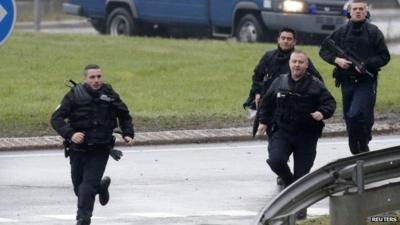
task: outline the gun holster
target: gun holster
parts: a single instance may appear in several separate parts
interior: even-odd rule
[[[342,83],[341,79],[341,75],[339,73],[338,68],[335,67],[333,70],[333,76],[335,79],[335,87],[339,88],[341,85],[341,81]]]
[[[63,143],[64,147],[64,154],[65,158],[68,158],[70,154],[69,150],[70,152],[71,142],[72,141],[64,139]]]

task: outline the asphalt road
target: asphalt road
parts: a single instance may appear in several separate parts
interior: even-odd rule
[[[122,225],[134,224],[139,225],[151,224],[198,225],[232,225],[253,224],[256,213],[279,192],[275,182],[275,175],[266,167],[266,143],[261,141],[250,142],[157,146],[147,146],[123,148],[125,156],[120,162],[110,161],[106,173],[112,177],[111,191],[111,200],[107,206],[103,207],[96,203],[93,224]],[[48,151],[34,151],[0,152],[0,224],[24,225],[28,224],[53,225],[61,225],[74,224],[74,217],[76,200],[71,187],[68,162],[58,149]],[[321,139],[318,148],[318,154],[314,169],[340,157],[350,156],[345,138]],[[373,150],[400,144],[400,136],[382,136],[377,138],[370,144]],[[309,209],[310,217],[328,213],[328,201],[324,200]]]

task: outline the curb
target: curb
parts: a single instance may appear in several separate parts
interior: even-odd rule
[[[51,29],[70,28],[90,28],[92,27],[89,21],[85,19],[86,20],[72,20],[52,21],[41,21],[40,23],[40,27],[46,29]],[[29,22],[16,22],[15,27],[15,29],[34,29],[35,25],[33,21]]]
[[[177,144],[200,143],[209,143],[233,141],[249,141],[253,140],[251,133],[252,127],[245,127],[243,128],[206,129],[196,130],[183,130],[137,133],[135,138],[137,143],[135,145],[156,145]],[[59,136],[43,136],[39,137],[34,137],[0,138],[0,151],[47,149],[62,148],[62,138]],[[377,121],[374,126],[373,129],[374,134],[386,134],[400,131],[400,124],[396,122],[381,121]],[[346,130],[343,123],[331,123],[326,125],[322,136],[325,137],[346,136]],[[123,146],[124,144],[122,138],[117,134],[117,139],[116,146]],[[266,138],[261,136],[257,136],[256,140],[266,140]]]

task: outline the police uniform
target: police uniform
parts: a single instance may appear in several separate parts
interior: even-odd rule
[[[268,51],[264,54],[255,68],[254,73],[252,77],[252,83],[248,98],[243,105],[243,107],[249,107],[255,110],[255,105],[254,101],[256,93],[263,96],[274,80],[276,78],[281,74],[289,73],[289,60],[290,56],[294,49],[286,50],[282,50],[278,45],[278,48],[274,50]],[[323,81],[322,77],[309,59],[309,66],[306,70],[311,74],[312,74],[322,81]]]
[[[371,77],[364,73],[357,72],[354,65],[345,70],[337,66],[334,70],[334,74],[337,84],[341,86],[343,101],[343,107],[344,117],[349,137],[349,144],[351,152],[355,154],[369,151],[368,144],[372,137],[371,131],[374,121],[374,108],[376,100],[377,81],[378,71],[390,61],[390,55],[384,40],[382,32],[374,25],[366,21],[358,22],[349,21],[347,25],[343,26],[329,36],[323,42],[319,53],[322,58],[330,64],[335,65],[335,58],[340,56],[336,55],[329,47],[327,43],[327,39],[332,39],[340,48],[346,50],[348,54],[352,55],[357,58],[365,64],[366,69],[375,76]]]
[[[100,182],[106,167],[110,151],[114,143],[113,136],[113,130],[119,124],[124,136],[134,137],[134,133],[131,116],[127,107],[116,92],[112,89],[111,85],[105,84],[98,90],[92,90],[88,84],[78,84],[71,89],[64,97],[60,106],[53,114],[51,118],[51,123],[54,129],[66,140],[71,140],[72,135],[76,132],[81,132],[85,134],[84,141],[82,144],[71,144],[69,153],[70,159],[72,181],[75,193],[78,198],[78,202],[77,221],[85,221],[81,224],[90,224],[96,194],[100,192]]]
[[[284,74],[279,76],[271,85],[264,97],[260,109],[260,123],[268,125],[272,130],[268,148],[269,156],[267,162],[271,168],[278,176],[282,178],[286,186],[309,172],[313,164],[316,154],[316,144],[324,126],[324,122],[314,120],[310,114],[313,112],[318,111],[322,113],[324,119],[330,118],[334,113],[336,106],[336,102],[330,93],[325,87],[322,82],[311,75],[307,73],[297,81],[292,79],[290,74]],[[293,154],[294,160],[294,171],[293,174],[287,164],[290,154]]]

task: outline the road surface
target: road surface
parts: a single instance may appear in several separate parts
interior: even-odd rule
[[[228,143],[157,146],[146,146],[123,148],[125,156],[120,162],[110,160],[106,174],[112,177],[110,203],[104,208],[96,201],[93,223],[97,225],[147,225],[151,224],[178,225],[234,225],[253,224],[256,215],[279,191],[275,183],[275,176],[266,165],[266,141]],[[38,225],[61,225],[74,224],[76,199],[72,190],[69,174],[69,164],[60,150],[50,150],[46,151],[34,151],[0,152],[0,224],[23,225],[29,224]],[[346,139],[342,138],[320,139],[314,170],[338,158],[350,156]],[[374,150],[400,144],[400,136],[382,136],[374,139],[370,147]],[[314,216],[328,213],[328,201],[324,200],[309,208],[309,215]]]

